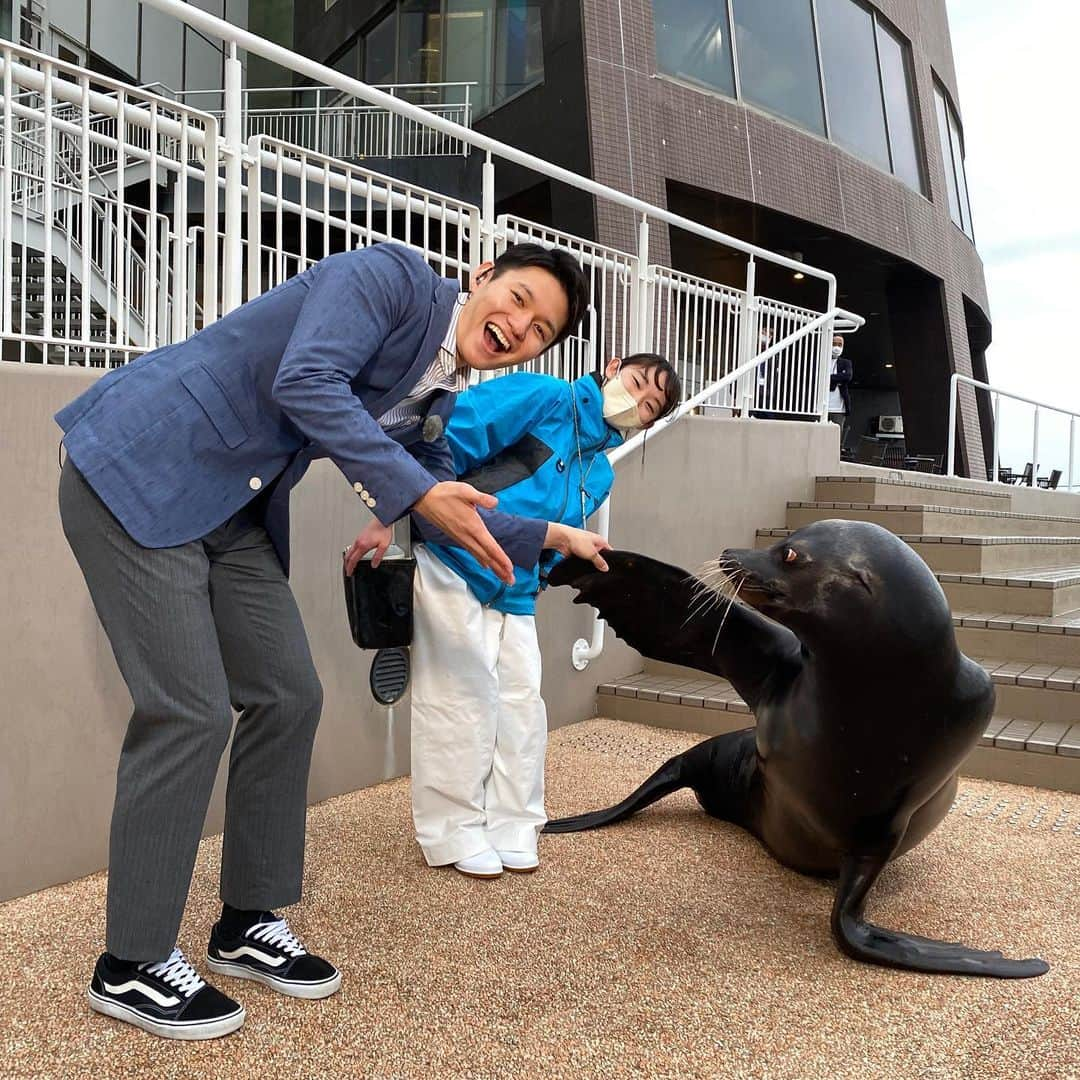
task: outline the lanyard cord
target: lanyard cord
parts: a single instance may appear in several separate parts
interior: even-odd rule
[[[576,452],[579,468],[579,485],[581,512],[581,528],[586,529],[586,492],[585,485],[588,474],[584,470],[582,454],[577,400],[574,386],[570,383],[570,389],[574,427]],[[590,473],[596,459],[594,455],[589,468]]]

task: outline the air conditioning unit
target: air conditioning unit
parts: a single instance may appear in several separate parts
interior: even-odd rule
[[[892,437],[903,437],[903,417],[899,415],[888,416],[883,414],[877,418],[877,433],[879,436]]]

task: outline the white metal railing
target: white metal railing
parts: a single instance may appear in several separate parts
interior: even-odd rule
[[[1074,453],[1076,445],[1076,425],[1080,414],[1060,406],[1038,401],[991,385],[959,373],[953,373],[950,382],[946,475],[952,477],[957,475],[955,470],[957,415],[961,387],[969,387],[973,391],[982,390],[990,394],[993,426],[990,479],[995,482],[1001,475],[1000,450],[1001,411],[999,402],[1003,398],[1033,406],[1031,445],[1031,475],[1025,480],[1031,487],[1038,483],[1038,473],[1043,464],[1040,458],[1040,410],[1068,417],[1069,423],[1067,466],[1064,473],[1066,483],[1056,485],[1061,490],[1072,490],[1074,486]],[[977,408],[973,408],[974,415],[978,416]]]
[[[0,355],[10,360],[101,366],[124,363],[142,351],[184,337],[197,311],[204,320],[214,319],[216,305],[199,304],[187,263],[189,212],[217,224],[216,182],[206,186],[200,159],[213,161],[215,179],[220,150],[215,118],[11,43],[0,43]],[[200,288],[216,298],[218,260],[213,252],[200,267]],[[140,203],[130,199],[129,185],[150,179]]]
[[[242,95],[242,137],[247,140],[259,134],[338,159],[455,156],[468,155],[469,144],[379,106],[368,104],[328,86],[246,88]],[[376,87],[393,97],[405,97],[427,113],[468,128],[472,121],[471,82],[389,84]],[[179,100],[193,100],[222,121],[221,90],[195,90],[171,94]],[[288,94],[301,99],[299,104],[286,106],[258,103]],[[422,96],[441,100],[415,101]]]
[[[80,152],[69,159],[78,169],[82,198],[89,199],[92,147],[114,150],[115,166],[109,166],[122,221],[127,179],[136,167],[147,168],[151,201],[163,183],[169,187],[168,252],[175,302],[160,342],[180,340],[197,326],[194,302],[198,288],[207,322],[333,251],[393,239],[419,248],[439,271],[464,282],[469,271],[516,240],[534,239],[568,248],[582,261],[593,287],[588,326],[536,364],[569,379],[614,354],[654,350],[671,353],[690,395],[683,409],[712,400],[748,416],[761,411],[826,420],[830,338],[835,329],[854,329],[863,321],[836,307],[836,280],[832,274],[732,237],[509,146],[399,96],[379,90],[275,45],[180,0],[143,1],[225,44],[225,77],[219,117],[138,88],[127,87],[19,48],[2,45],[3,176],[0,231],[7,267],[16,240],[12,218],[13,121],[29,121],[41,129],[41,146],[54,147],[56,129],[77,138]],[[391,113],[394,124],[410,124],[484,154],[479,207],[373,172],[314,149],[246,130],[239,50],[256,54],[357,104]],[[495,212],[496,162],[504,162],[581,191],[622,212],[630,211],[637,225],[635,250],[623,251]],[[649,259],[650,231],[657,226],[673,226],[747,258],[745,288],[722,285],[657,265]],[[754,275],[761,261],[789,270],[821,284],[826,299],[819,310],[797,308],[757,294]],[[4,292],[4,340],[31,337],[11,327],[10,289]],[[109,282],[121,302],[127,295],[131,271],[117,269]],[[109,342],[131,354],[136,348],[109,322]],[[757,341],[762,330],[772,333],[771,347],[762,350]],[[78,106],[70,116],[54,107],[58,101]],[[51,180],[41,194],[46,202],[53,198]],[[202,210],[203,228],[188,219]]]

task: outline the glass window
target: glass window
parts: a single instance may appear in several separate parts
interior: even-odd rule
[[[364,57],[363,80],[371,85],[383,85],[395,82],[396,30],[396,12],[392,11],[367,33],[364,40]]]
[[[351,77],[359,77],[360,41],[356,40],[349,48],[329,65],[335,70]]]
[[[543,56],[540,0],[498,0],[496,12],[496,37],[493,100],[495,105],[542,80],[543,76]]]
[[[818,26],[830,135],[837,143],[866,158],[886,172],[891,169],[875,46],[873,18],[868,10],[850,0],[817,0]]]
[[[401,83],[437,83],[442,81],[442,31],[441,0],[401,0],[398,11],[398,52],[397,81]],[[403,96],[420,105],[434,100],[437,92],[416,88]]]
[[[223,85],[223,57],[221,51],[212,43],[192,28],[187,26],[186,31],[185,60],[185,90],[219,90]],[[199,95],[192,99],[200,109],[215,110],[222,108],[222,95],[218,93]]]
[[[736,27],[736,52],[742,97],[747,100],[787,118],[816,133],[825,134],[816,48],[809,0],[731,0]]]
[[[731,45],[726,0],[653,0],[653,5],[657,68],[664,73],[714,89],[733,97],[735,92]]]
[[[942,160],[945,176],[950,217],[957,225],[961,224],[958,193],[949,133],[948,107],[942,92],[935,84],[934,91],[936,112]]]
[[[470,88],[470,99],[474,113],[487,109],[491,105],[492,91],[491,80],[495,6],[494,0],[447,0],[446,17],[445,81],[450,82],[475,82],[479,85]],[[464,87],[459,90],[448,91],[448,100],[464,101]]]
[[[959,125],[955,112],[949,107],[949,131],[956,182],[961,226],[963,230],[969,237],[973,238],[973,232],[965,173],[962,140],[959,129]]]
[[[89,49],[124,73],[134,81],[137,69],[138,35],[138,5],[136,0],[93,0],[89,25]]]
[[[925,192],[914,107],[914,93],[907,51],[902,41],[877,19],[877,38],[893,169],[896,175],[917,191]]]
[[[160,82],[174,91],[183,87],[183,46],[184,26],[171,16],[146,5],[142,9],[141,32],[141,80],[145,83]],[[191,103],[197,108],[208,107],[200,97],[195,97]]]
[[[48,7],[48,22],[54,29],[62,32],[74,42],[83,45],[87,44],[86,27],[87,4],[84,0],[50,0]],[[0,10],[8,11],[8,0],[0,0]],[[4,34],[6,38],[11,34]]]

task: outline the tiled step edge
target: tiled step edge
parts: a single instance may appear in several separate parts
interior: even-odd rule
[[[1073,544],[1080,545],[1080,536],[1036,536],[1030,535],[1008,536],[920,534],[896,534],[898,538],[907,543],[986,546],[994,546],[1006,544],[1028,544],[1051,545]],[[785,538],[797,530],[783,528],[757,529],[755,535],[762,537]]]
[[[632,698],[663,704],[750,714],[750,710],[727,681],[703,680],[696,682],[641,674],[597,686],[598,697]],[[979,745],[1043,754],[1054,754],[1066,757],[1080,758],[1080,725],[1062,721],[1041,722],[993,716]],[[1044,682],[1031,685],[1048,685]]]
[[[952,616],[953,626],[962,626],[967,628],[1025,632],[1035,632],[1054,635],[1080,636],[1080,615],[1058,616],[1032,615],[1018,615],[1013,613],[983,612],[962,612],[953,611]],[[1062,622],[1053,622],[1059,618]]]
[[[1017,569],[1015,578],[1006,571],[1002,574],[992,575],[967,574],[955,572],[935,571],[935,575],[941,584],[959,584],[998,587],[1039,589],[1048,590],[1063,589],[1080,585],[1080,567],[1074,576],[1048,579],[1025,576],[1025,571]]]
[[[1066,522],[1080,526],[1080,518],[1073,517],[1022,513],[1007,511],[974,508],[943,506],[928,504],[902,504],[890,503],[789,501],[786,506],[790,509],[807,509],[820,510],[825,509],[892,512],[912,512],[1014,519]]]
[[[943,492],[1004,500],[1010,500],[1010,492],[984,491],[965,487],[944,485],[903,479],[895,479],[879,475],[845,475],[843,476],[817,476],[814,481],[825,483],[881,484],[890,486]]]

